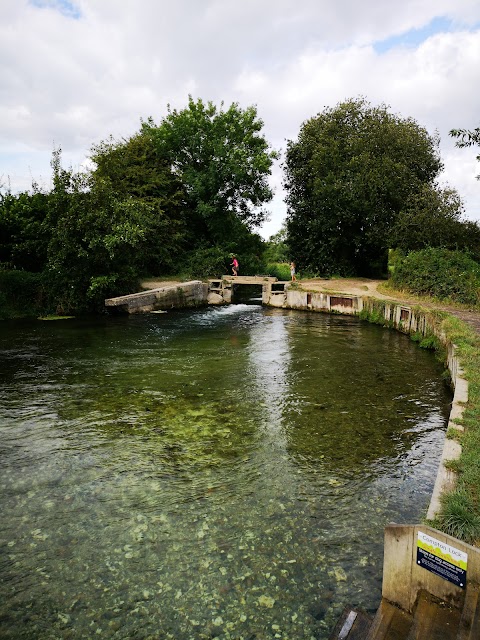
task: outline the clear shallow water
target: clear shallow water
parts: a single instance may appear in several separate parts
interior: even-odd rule
[[[427,507],[438,464],[451,397],[441,381],[441,368],[431,353],[421,350],[405,336],[346,317],[263,309],[259,306],[235,305],[226,308],[133,317],[0,325],[0,637],[20,639],[80,638],[223,639],[325,639],[346,603],[375,610],[380,598],[384,526],[389,522],[416,522]]]

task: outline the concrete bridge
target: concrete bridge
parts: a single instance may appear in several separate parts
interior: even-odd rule
[[[207,304],[228,304],[232,302],[234,298],[234,288],[240,285],[262,286],[262,302],[266,303],[266,298],[274,283],[277,283],[283,292],[286,282],[281,282],[275,277],[259,275],[253,276],[231,276],[225,275],[218,279],[212,279],[208,281],[208,291]]]
[[[272,290],[283,295],[287,282],[278,282],[277,278],[268,276],[230,276],[226,275],[216,279],[211,279],[207,283],[197,280],[180,283],[169,284],[165,286],[105,300],[105,306],[111,310],[127,313],[139,313],[178,308],[187,308],[207,305],[217,305],[230,304],[234,299],[235,287],[248,285],[262,286],[262,301],[267,305]]]
[[[189,308],[210,305],[222,305],[234,302],[236,288],[246,286],[262,286],[262,304],[274,307],[329,312],[356,315],[363,309],[363,300],[361,296],[328,292],[311,292],[293,284],[289,281],[278,281],[275,277],[259,275],[255,276],[234,276],[226,275],[216,279],[210,279],[207,283],[197,280],[181,283],[169,283],[164,286],[105,300],[105,305],[109,310],[127,313],[140,313],[179,308]],[[410,319],[408,310],[398,307],[389,319],[404,323]]]

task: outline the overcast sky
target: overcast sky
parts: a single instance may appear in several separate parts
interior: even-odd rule
[[[152,116],[157,123],[166,113],[167,103],[179,109],[187,105],[188,95],[218,104],[238,102],[242,108],[255,104],[265,124],[265,134],[272,147],[284,151],[287,139],[296,139],[301,124],[310,117],[349,98],[364,96],[374,105],[384,103],[402,117],[413,117],[431,133],[439,132],[445,170],[441,181],[457,189],[464,201],[466,218],[480,220],[480,164],[474,160],[480,149],[457,149],[448,134],[450,129],[480,127],[480,0],[283,0],[0,0],[0,180],[14,191],[31,188],[32,179],[49,189],[51,182],[50,158],[54,147],[61,146],[65,165],[78,169],[87,158],[91,145],[109,137],[128,137],[139,129],[141,118]],[[278,164],[271,179],[277,194],[270,206],[271,220],[260,231],[265,238],[279,230],[286,213],[281,185],[282,170]]]

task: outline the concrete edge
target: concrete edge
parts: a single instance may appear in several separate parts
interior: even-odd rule
[[[195,285],[200,283],[203,281],[196,280],[181,283],[177,283],[154,289],[149,289],[132,294],[106,299],[105,300],[105,306],[121,306],[126,304],[130,301],[145,299],[154,298],[164,292],[174,290],[191,285]]]
[[[434,486],[429,506],[426,517],[429,520],[434,520],[441,510],[441,499],[443,495],[453,490],[455,486],[457,474],[445,466],[447,461],[458,460],[462,452],[462,447],[457,441],[449,438],[445,434],[445,440]],[[452,381],[455,389],[447,429],[454,429],[460,432],[464,431],[464,427],[455,421],[462,419],[465,404],[468,400],[468,383],[463,377],[463,371],[458,362],[458,358],[456,354],[457,349],[456,345],[451,345],[452,352],[451,359],[455,361],[450,364],[450,357],[449,360],[449,367],[451,374],[456,371],[455,377],[452,374]]]

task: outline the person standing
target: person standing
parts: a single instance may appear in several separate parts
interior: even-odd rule
[[[296,276],[295,263],[291,261],[290,265],[291,281],[296,281]]]
[[[232,254],[232,262],[231,264],[233,276],[238,276],[239,264],[237,259],[235,255]]]

